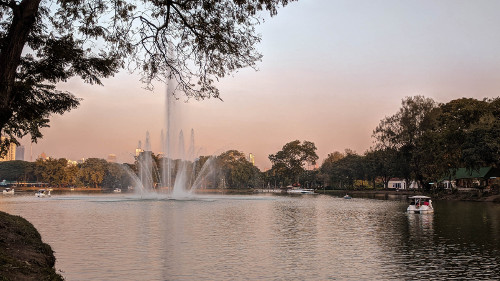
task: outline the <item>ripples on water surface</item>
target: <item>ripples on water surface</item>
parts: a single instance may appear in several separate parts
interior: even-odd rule
[[[44,241],[53,247],[57,260],[56,266],[67,280],[303,280],[309,280],[440,279],[498,279],[500,275],[500,206],[495,204],[458,202],[435,202],[436,213],[432,215],[410,215],[405,213],[406,203],[402,201],[359,199],[346,200],[322,195],[306,196],[237,196],[199,197],[194,200],[141,199],[121,195],[57,196],[46,199],[19,196],[0,199],[0,210],[25,217],[37,227]]]

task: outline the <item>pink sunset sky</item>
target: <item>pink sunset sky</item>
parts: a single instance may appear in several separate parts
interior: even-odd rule
[[[361,154],[372,146],[372,132],[383,117],[395,114],[405,96],[423,95],[441,103],[462,97],[489,98],[500,96],[500,1],[420,0],[411,1],[299,0],[278,11],[277,17],[269,18],[257,29],[263,39],[258,47],[264,56],[257,72],[251,69],[244,69],[230,77],[223,78],[218,85],[223,100],[190,101],[186,103],[177,103],[175,124],[184,131],[187,144],[190,129],[194,129],[196,146],[201,155],[218,154],[229,149],[255,154],[256,165],[263,171],[271,167],[268,156],[280,150],[285,143],[295,140],[307,140],[316,143],[320,164],[327,154],[349,148]],[[51,127],[43,130],[44,138],[32,146],[33,161],[42,151],[54,158],[76,159],[95,157],[107,159],[108,154],[116,154],[119,162],[133,162],[133,155],[139,140],[144,143],[146,131],[150,132],[153,152],[160,152],[160,133],[165,124],[165,85],[158,84],[153,92],[143,89],[138,76],[124,72],[103,81],[105,86],[89,86],[75,78],[59,88],[67,90],[84,99],[79,108],[61,116],[56,115],[51,118]],[[26,149],[25,159],[30,160],[30,140],[22,139]]]

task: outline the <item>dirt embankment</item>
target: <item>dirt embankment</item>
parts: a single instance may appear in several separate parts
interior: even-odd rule
[[[19,216],[14,216],[0,211],[0,281],[13,280],[34,280],[38,281],[47,280],[64,280],[61,275],[57,274],[54,267],[55,259],[53,252],[50,246],[42,242],[40,235],[33,225],[25,219]]]

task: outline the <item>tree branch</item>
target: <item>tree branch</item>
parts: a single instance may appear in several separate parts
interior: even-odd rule
[[[16,8],[17,5],[15,1],[14,0],[8,1],[0,0],[0,6],[8,7],[13,9]]]
[[[192,32],[197,36],[200,37],[202,36],[195,30],[193,26],[190,25],[181,12],[175,5],[171,5],[173,8],[177,13],[185,25]]]

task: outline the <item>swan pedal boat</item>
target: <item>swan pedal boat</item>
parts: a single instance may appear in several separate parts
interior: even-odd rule
[[[35,193],[35,197],[41,198],[45,197],[49,197],[51,196],[51,192],[49,189],[48,191],[44,189],[41,189],[36,192]]]
[[[410,204],[407,208],[407,212],[409,213],[420,214],[433,213],[434,211],[431,198],[427,196],[412,196],[407,198],[410,200]]]
[[[14,189],[8,188],[6,188],[2,191],[3,195],[14,195],[15,192]]]

